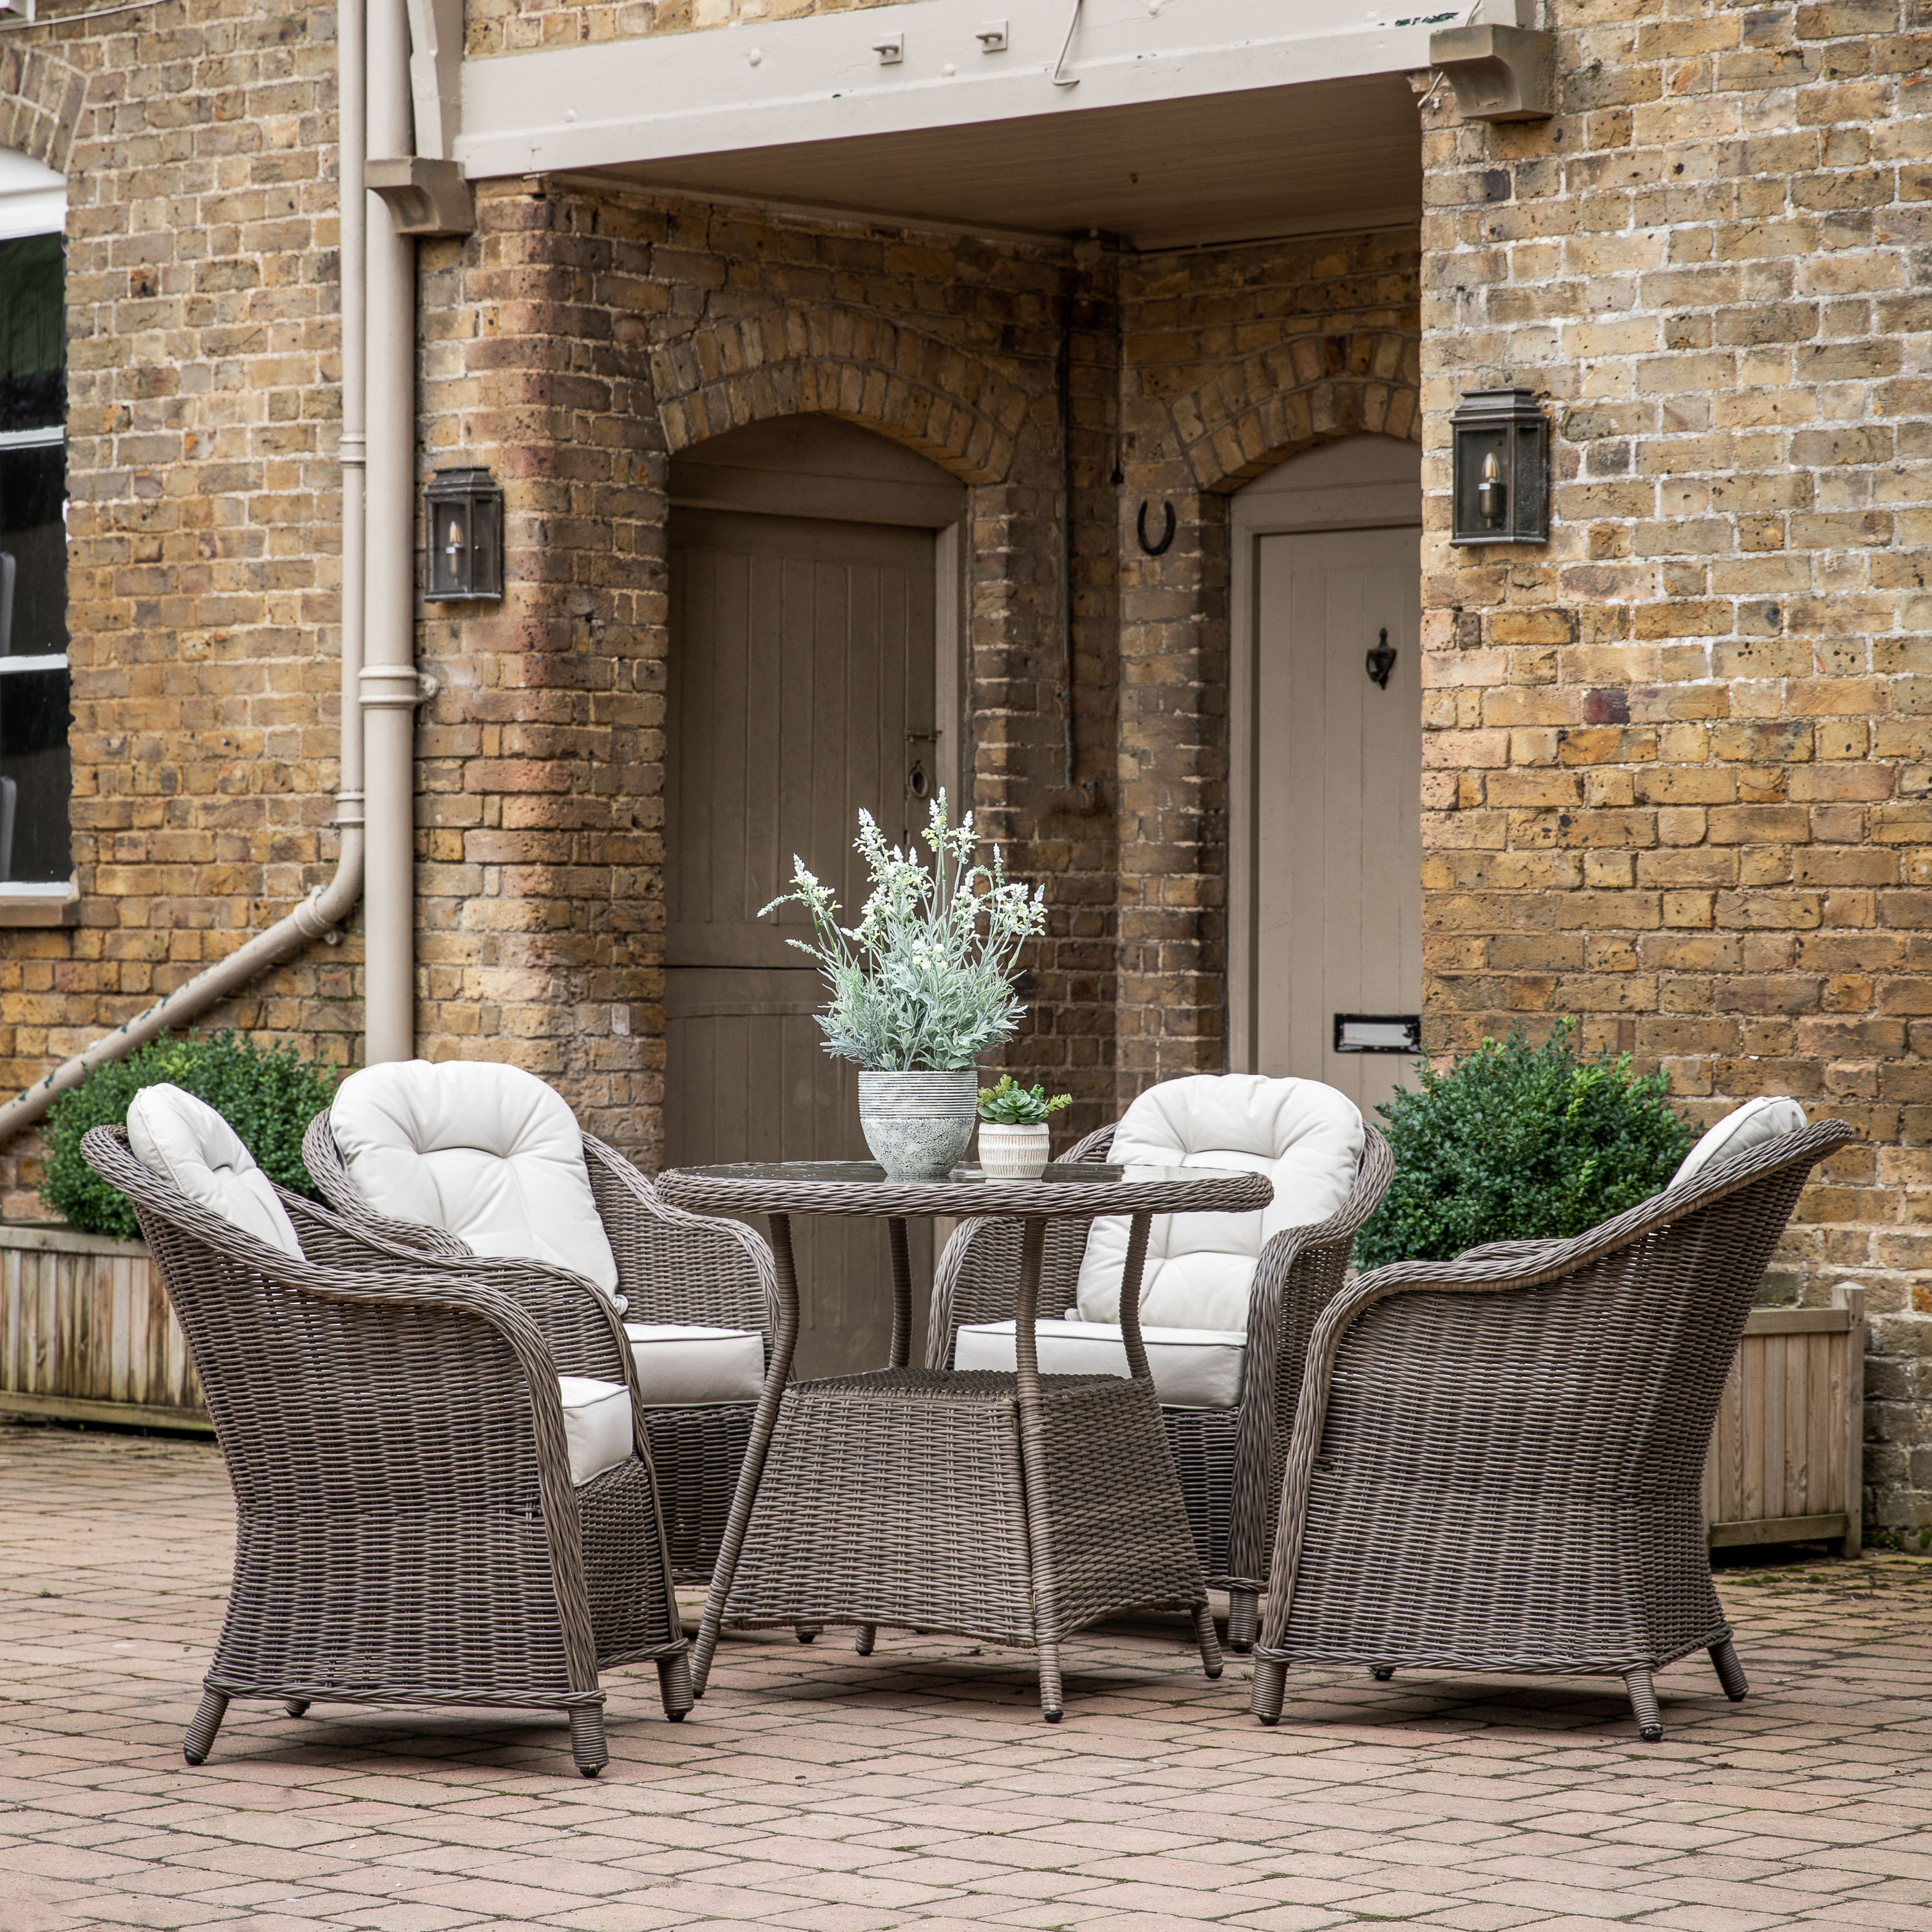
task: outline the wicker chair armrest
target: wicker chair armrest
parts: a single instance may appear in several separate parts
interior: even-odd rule
[[[961,1221],[935,1265],[929,1310],[926,1360],[929,1366],[942,1366],[950,1360],[958,1328],[966,1324],[1006,1319],[1013,1315],[1018,1284],[1022,1222],[1012,1217],[976,1216]],[[1043,1258],[1039,1314],[1052,1316],[1073,1299],[1084,1247],[1087,1223],[1050,1226]],[[1060,1163],[1106,1164],[1118,1123],[1112,1123],[1084,1137],[1062,1156]]]
[[[380,1280],[469,1284],[512,1302],[540,1334],[560,1373],[635,1384],[635,1369],[619,1310],[595,1284],[562,1270],[513,1258],[428,1254],[390,1239],[373,1227],[356,1225],[307,1199],[277,1188],[310,1260]]]
[[[666,1202],[640,1169],[608,1145],[586,1134],[583,1143],[592,1190],[619,1267],[620,1286],[633,1320],[735,1327],[758,1330],[765,1336],[767,1360],[779,1318],[776,1266],[770,1246],[757,1232],[740,1220],[694,1214]]]

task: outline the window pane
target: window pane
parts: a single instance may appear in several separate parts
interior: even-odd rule
[[[0,448],[0,656],[64,652],[68,642],[65,620],[64,452],[58,444],[48,448]]]
[[[68,671],[58,669],[0,671],[0,880],[65,884],[72,871],[68,812],[70,781],[68,736],[70,720]]]
[[[0,241],[0,431],[64,425],[65,418],[63,242],[57,234]]]

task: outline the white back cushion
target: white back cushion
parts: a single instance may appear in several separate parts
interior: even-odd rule
[[[1222,1410],[1236,1408],[1240,1399],[1246,1332],[1188,1328],[1144,1328],[1142,1334],[1158,1400],[1166,1407]],[[1036,1323],[1036,1358],[1041,1374],[1129,1376],[1130,1372],[1118,1324],[1045,1320]],[[957,1334],[955,1366],[960,1370],[993,1370],[1012,1373],[1016,1367],[1016,1322],[1010,1321],[962,1326]]]
[[[515,1067],[481,1062],[429,1063],[421,1060],[370,1066],[344,1081],[330,1108],[330,1126],[354,1186],[376,1211],[392,1219],[437,1226],[458,1236],[480,1256],[532,1260],[577,1273],[614,1295],[619,1270],[592,1196],[578,1124],[563,1099],[539,1078]]]
[[[1697,1141],[1672,1177],[1670,1186],[1688,1181],[1713,1160],[1728,1159],[1777,1136],[1804,1128],[1808,1124],[1804,1109],[1796,1100],[1779,1096],[1760,1096],[1746,1102],[1723,1118]]]
[[[136,1156],[191,1201],[223,1217],[256,1239],[299,1260],[303,1253],[294,1228],[272,1184],[231,1127],[212,1106],[172,1084],[161,1083],[138,1091],[130,1106],[128,1118],[128,1142]]]
[[[1271,1206],[1258,1214],[1158,1216],[1152,1222],[1140,1310],[1143,1324],[1172,1328],[1246,1331],[1254,1269],[1264,1243],[1282,1228],[1324,1222],[1342,1207],[1356,1178],[1366,1134],[1361,1114],[1348,1096],[1319,1082],[1252,1076],[1193,1076],[1160,1084],[1133,1101],[1114,1133],[1109,1160],[1119,1164],[1231,1168],[1268,1174],[1276,1190]],[[1130,1224],[1124,1217],[1096,1221],[1088,1239],[1076,1298],[1083,1321],[1116,1322]]]

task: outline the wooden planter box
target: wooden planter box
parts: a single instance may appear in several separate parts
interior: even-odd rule
[[[145,1244],[80,1234],[58,1226],[0,1225],[0,1414],[208,1431],[211,1427],[182,1333]]]
[[[1862,1477],[1864,1321],[1864,1291],[1842,1286],[1831,1308],[1754,1309],[1723,1396],[1705,1471],[1703,1502],[1711,1546],[1838,1539],[1846,1556],[1857,1556],[1862,1546]]]

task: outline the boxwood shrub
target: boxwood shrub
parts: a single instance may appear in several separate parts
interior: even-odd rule
[[[97,1124],[124,1125],[130,1103],[142,1088],[170,1082],[207,1102],[228,1121],[264,1171],[283,1186],[313,1198],[320,1198],[301,1159],[302,1137],[314,1115],[329,1105],[339,1076],[336,1072],[299,1059],[289,1042],[268,1048],[229,1030],[210,1036],[193,1034],[157,1039],[123,1060],[104,1064],[52,1106],[44,1127],[45,1171],[40,1197],[78,1231],[124,1238],[138,1238],[139,1229],[130,1204],[89,1168],[81,1154],[81,1138]]]
[[[1358,1236],[1355,1262],[1364,1269],[1406,1259],[1448,1259],[1474,1246],[1504,1239],[1564,1238],[1584,1232],[1665,1186],[1692,1142],[1692,1129],[1667,1101],[1668,1075],[1633,1073],[1629,1054],[1582,1054],[1574,1020],[1565,1020],[1540,1044],[1532,1044],[1520,1025],[1503,1042],[1491,1039],[1444,1070],[1420,1068],[1416,1088],[1403,1088],[1378,1108],[1395,1158],[1394,1178],[1380,1208]]]

